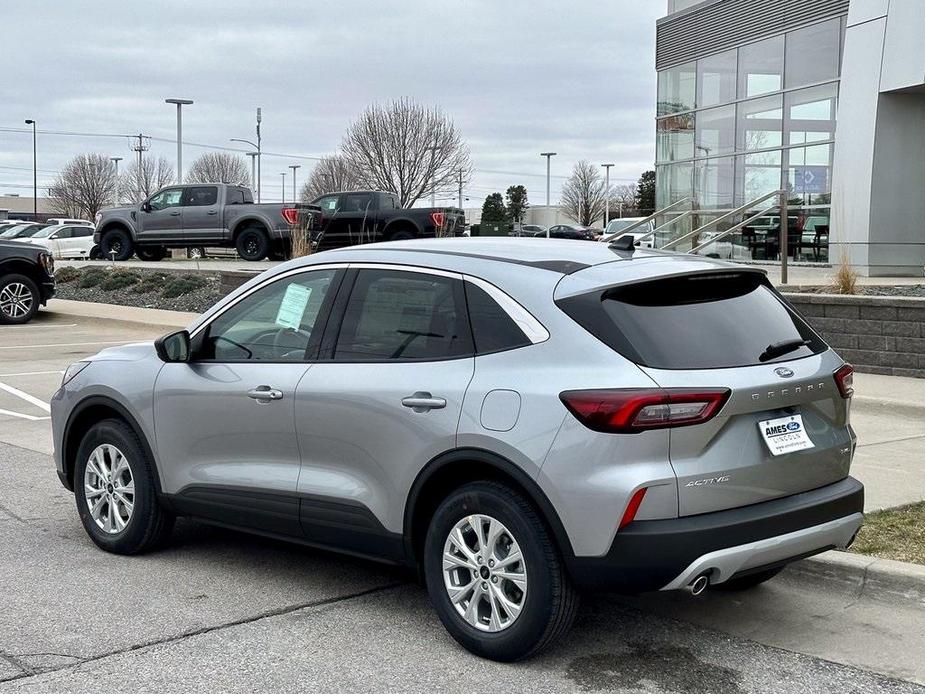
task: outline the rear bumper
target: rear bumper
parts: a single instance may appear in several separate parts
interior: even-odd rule
[[[683,588],[701,573],[710,572],[711,582],[718,583],[755,568],[785,564],[830,549],[847,547],[863,521],[864,487],[857,479],[849,477],[832,485],[787,497],[745,507],[669,520],[635,521],[618,532],[608,553],[601,557],[570,557],[567,561],[573,580],[585,589],[625,592],[637,592]]]

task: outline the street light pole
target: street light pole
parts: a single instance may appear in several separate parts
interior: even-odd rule
[[[544,152],[539,155],[547,158],[547,174],[546,197],[547,214],[548,214],[551,206],[550,195],[551,164],[551,157],[556,155],[558,153],[552,152]],[[549,226],[547,224],[546,237],[549,238]]]
[[[122,159],[122,157],[110,157],[110,160],[113,162],[115,170],[115,204],[117,208],[120,203],[121,193],[120,189],[119,168],[119,163]]]
[[[182,184],[183,180],[182,153],[182,106],[193,104],[193,100],[188,99],[170,98],[165,100],[165,103],[175,104],[177,108],[177,180],[178,184]]]
[[[285,188],[286,184],[285,180],[287,175],[286,172],[281,172],[280,174],[282,178],[282,203],[285,203]]]
[[[609,182],[609,170],[614,164],[610,163],[601,165],[605,170],[605,214],[604,227],[606,228],[609,221],[610,187]]]
[[[439,148],[435,146],[426,147],[426,151],[431,151],[431,186],[430,207],[436,207],[436,193],[435,189],[436,177],[436,173],[433,168],[435,156],[434,154]]]
[[[252,190],[256,190],[256,160],[257,152],[247,152],[246,155],[250,158],[251,162],[251,184]]]
[[[261,175],[262,151],[261,146],[262,142],[261,137],[261,133],[262,111],[260,107],[257,107],[256,114],[256,127],[257,143],[256,147],[257,151],[257,200],[259,204],[261,201]]]
[[[36,133],[36,122],[32,119],[26,119],[24,124],[32,125],[33,137],[33,213],[35,218],[37,218],[37,156]]]
[[[297,171],[302,165],[290,165],[289,167],[292,171],[292,181],[293,199],[293,203],[298,202],[297,189],[297,184],[296,179],[297,175]]]

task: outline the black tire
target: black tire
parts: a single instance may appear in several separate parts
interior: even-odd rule
[[[389,235],[389,241],[397,241],[414,239],[415,235],[412,231],[405,229],[400,229]]]
[[[431,521],[424,547],[425,580],[432,603],[442,623],[453,638],[472,653],[495,661],[510,662],[534,655],[565,634],[572,625],[579,603],[579,595],[571,583],[551,535],[533,506],[518,492],[504,484],[493,482],[478,482],[465,485],[452,493],[440,504]],[[485,514],[502,523],[518,543],[524,560],[527,586],[519,616],[506,628],[493,632],[483,631],[469,624],[452,604],[444,582],[443,569],[444,544],[457,522],[473,514]]]
[[[84,436],[78,449],[74,475],[75,497],[80,518],[87,533],[96,545],[109,552],[129,555],[142,553],[157,547],[167,540],[173,527],[174,517],[162,508],[157,500],[154,468],[135,432],[124,421],[117,419],[106,419],[94,425]],[[134,486],[133,509],[124,528],[113,534],[98,526],[88,507],[85,486],[85,474],[91,454],[101,445],[108,445],[116,448],[125,456]],[[112,514],[112,506],[108,505],[107,513]]]
[[[136,255],[143,261],[155,262],[163,260],[167,255],[167,249],[162,246],[139,246],[136,251]]]
[[[10,325],[27,323],[36,315],[41,301],[41,295],[36,282],[27,276],[18,274],[10,274],[0,277],[0,324]]]
[[[716,585],[714,589],[734,592],[747,590],[755,587],[775,577],[782,571],[784,567],[779,567],[750,574],[737,578],[733,578],[725,582]]]
[[[134,244],[128,232],[122,229],[114,229],[104,233],[100,244],[102,257],[107,260],[113,259],[117,261],[126,261],[134,254]]]
[[[241,231],[236,240],[236,248],[237,252],[242,259],[249,261],[260,261],[266,258],[269,251],[270,245],[269,240],[264,230],[259,227],[250,226]]]
[[[97,244],[92,247],[88,256],[88,260],[99,260],[103,259],[102,252],[100,246]]]

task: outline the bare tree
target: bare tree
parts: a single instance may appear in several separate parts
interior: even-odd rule
[[[633,183],[615,185],[611,188],[610,211],[611,218],[618,216],[634,216],[636,212],[636,205],[637,185]]]
[[[313,168],[308,180],[301,188],[300,199],[304,202],[310,202],[325,194],[334,192],[356,190],[362,187],[353,167],[347,159],[339,155],[333,155],[322,158]]]
[[[579,161],[575,165],[569,178],[563,186],[561,194],[561,204],[565,213],[581,225],[588,226],[603,217],[606,197],[605,184],[597,168],[587,161]]]
[[[373,104],[349,127],[342,144],[342,155],[350,162],[362,186],[391,192],[397,195],[403,207],[410,207],[419,199],[432,192],[440,193],[457,188],[460,174],[465,184],[471,173],[470,153],[451,120],[440,109],[423,107],[407,97],[384,105]]]
[[[100,154],[80,154],[71,159],[62,169],[48,190],[48,194],[56,213],[71,217],[80,217],[92,220],[99,210],[111,202],[115,189],[116,179],[114,166],[108,156]]]
[[[122,196],[134,203],[139,203],[161,188],[166,186],[175,181],[175,171],[166,158],[162,157],[155,159],[151,157],[143,157],[140,169],[137,161],[133,161],[128,167],[122,178],[121,186]]]
[[[186,182],[193,183],[223,183],[241,186],[250,186],[250,175],[247,165],[242,157],[226,152],[207,152],[198,157],[192,164],[185,178]]]

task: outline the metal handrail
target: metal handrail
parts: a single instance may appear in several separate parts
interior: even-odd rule
[[[667,250],[672,248],[682,241],[695,236],[705,231],[716,224],[745,212],[762,202],[773,197],[778,196],[785,195],[787,191],[781,190],[776,190],[753,200],[740,207],[709,222],[697,228],[690,232],[670,241],[660,248],[663,250]],[[700,213],[705,211],[698,210]]]
[[[713,238],[693,248],[686,253],[693,254],[737,231],[743,227],[767,215],[778,208],[778,205],[774,205],[745,220],[722,232]]]
[[[659,232],[674,224],[680,220],[699,212],[698,210],[687,210],[663,224],[635,239],[636,244],[637,243],[641,242],[655,235]],[[621,231],[620,233],[626,233]]]
[[[672,203],[664,208],[657,210],[650,215],[638,221],[619,231],[607,236],[601,237],[601,242],[607,242],[624,235],[634,229],[648,222],[671,209],[681,204],[693,200],[689,197],[686,197]]]

